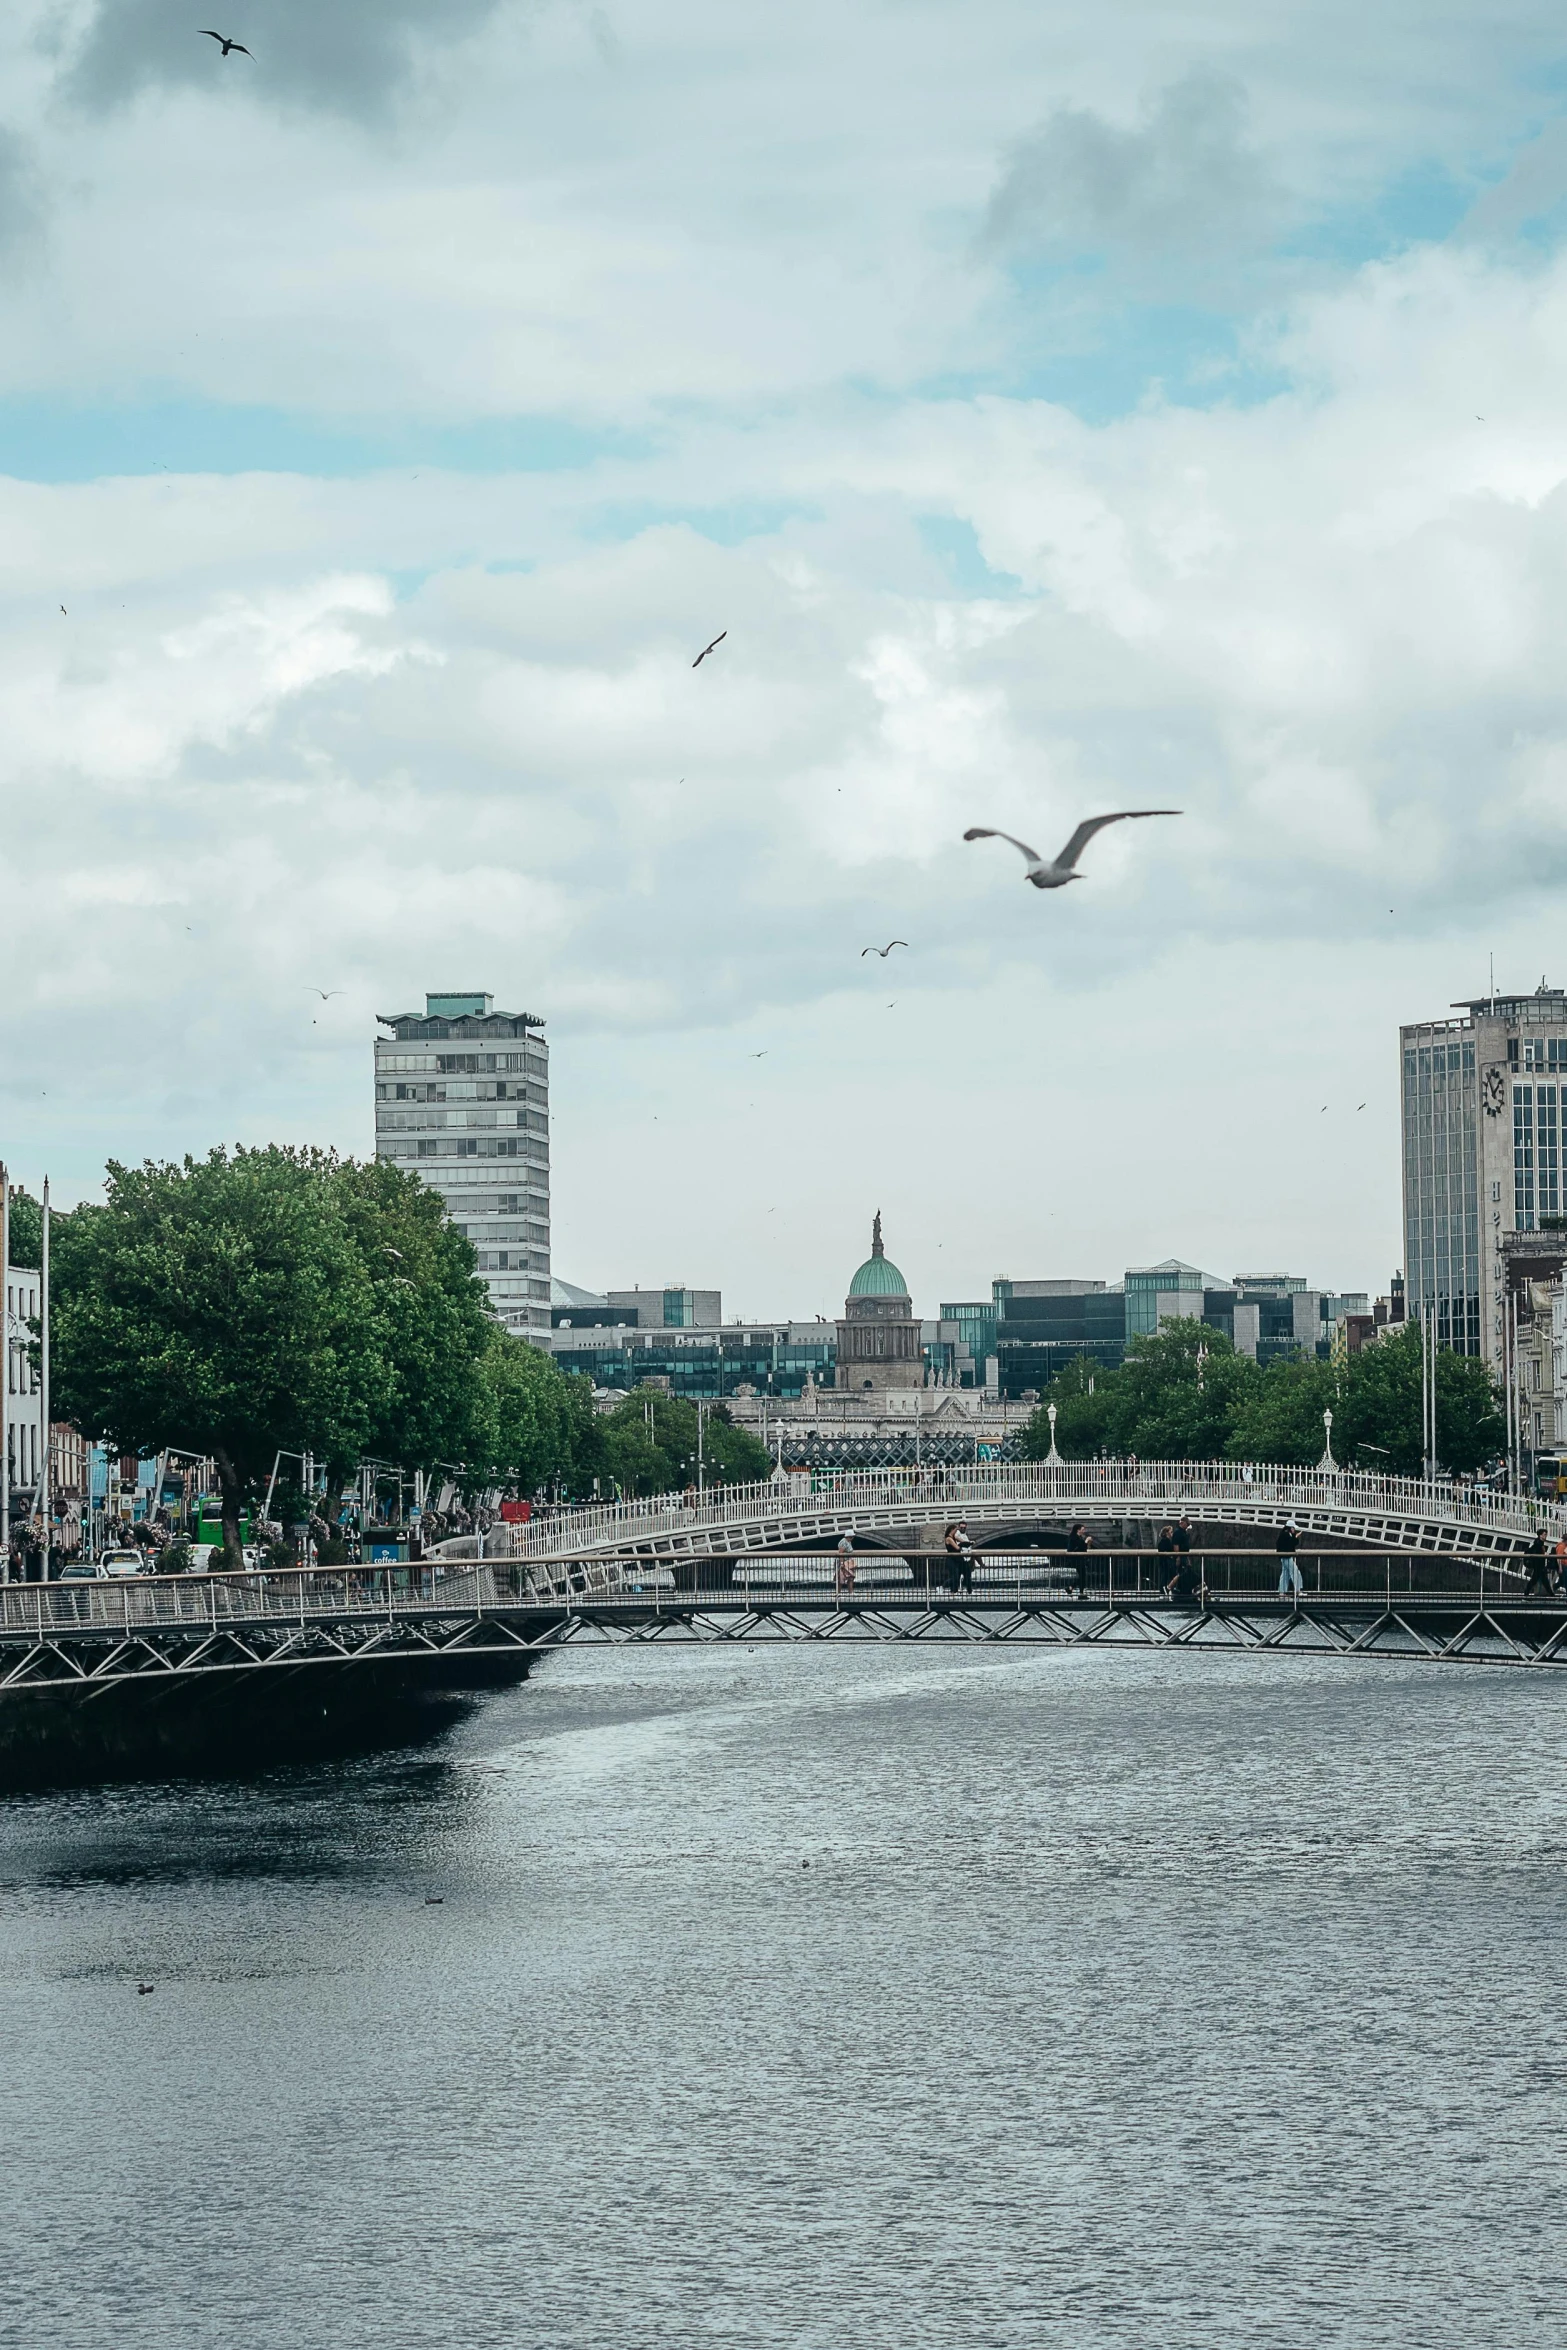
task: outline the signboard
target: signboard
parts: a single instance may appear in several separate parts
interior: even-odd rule
[[[532,1505],[530,1501],[503,1500],[500,1505],[499,1512],[501,1520],[508,1523],[527,1523],[531,1518]]]

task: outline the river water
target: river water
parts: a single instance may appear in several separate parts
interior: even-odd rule
[[[0,2087],[6,2226],[0,2340],[38,2350],[640,2349],[689,2343],[788,2350],[978,2350],[1046,2342],[1074,2350],[1551,2345],[1567,2340],[1563,2108],[1567,1677],[1460,1668],[1043,1650],[756,1647],[567,1654],[425,1751],[282,1772],[241,1785],[175,1784],[11,1799],[0,1813],[0,1930],[10,2015]]]

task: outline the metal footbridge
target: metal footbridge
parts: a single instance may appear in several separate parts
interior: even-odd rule
[[[877,1538],[886,1549],[962,1518],[978,1543],[1024,1528],[1059,1529],[1075,1519],[1093,1525],[1159,1524],[1184,1512],[1200,1527],[1276,1529],[1293,1517],[1305,1541],[1327,1538],[1370,1548],[1506,1560],[1525,1549],[1542,1526],[1555,1533],[1559,1509],[1446,1479],[1433,1481],[1262,1464],[1109,1462],[985,1466],[959,1469],[781,1473],[766,1482],[554,1511],[511,1533],[508,1554],[530,1562],[730,1558],[835,1544],[844,1533]]]

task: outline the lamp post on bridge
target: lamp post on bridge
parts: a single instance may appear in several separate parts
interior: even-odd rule
[[[1050,1446],[1045,1465],[1058,1468],[1062,1463],[1057,1447],[1056,1436],[1057,1406],[1052,1402],[1047,1407],[1047,1414],[1050,1430]]]
[[[1338,1465],[1333,1455],[1331,1447],[1331,1432],[1333,1417],[1331,1407],[1323,1411],[1323,1419],[1325,1435],[1325,1449],[1319,1465],[1321,1471],[1336,1473]]]

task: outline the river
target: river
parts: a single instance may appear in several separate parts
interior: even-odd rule
[[[258,1777],[14,1797],[0,1811],[0,1924],[10,2021],[0,2087],[7,2236],[0,2341],[34,2350],[644,2350],[707,2342],[726,2350],[1284,2350],[1559,2345],[1567,2338],[1562,2171],[1567,1677],[1479,1668],[1010,1649],[761,1646],[566,1653],[427,1749]]]

